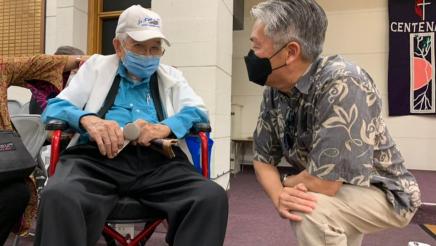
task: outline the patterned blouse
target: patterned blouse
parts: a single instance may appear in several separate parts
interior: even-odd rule
[[[36,55],[32,57],[0,57],[0,130],[12,130],[12,127],[8,111],[7,100],[7,90],[9,86],[14,86],[29,87],[31,82],[34,90],[46,90],[47,86],[60,91],[62,88],[62,73],[69,57],[65,56]],[[32,192],[30,199],[19,228],[16,233],[20,235],[26,235],[29,231],[36,213],[37,202],[37,198],[35,182],[33,178],[29,177],[26,181]]]
[[[59,92],[62,88],[62,73],[69,57],[65,56],[37,55],[32,57],[0,57],[0,130],[8,129],[8,130],[12,129],[7,108],[7,88],[10,86],[19,86],[27,88],[31,87],[34,92],[39,89],[46,91],[48,86]]]
[[[254,160],[274,165],[278,164],[283,156],[292,165],[300,170],[306,169],[312,175],[325,180],[341,181],[345,183],[367,187],[373,185],[383,190],[386,194],[387,198],[398,213],[402,214],[409,211],[413,211],[420,206],[420,191],[415,178],[404,166],[404,160],[389,133],[382,117],[382,103],[380,95],[371,77],[361,68],[345,60],[340,56],[332,56],[318,59],[289,93],[283,93],[271,87],[265,89],[257,125],[254,134]]]

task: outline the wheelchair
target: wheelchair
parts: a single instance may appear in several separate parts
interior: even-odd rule
[[[111,212],[107,219],[103,230],[103,234],[109,246],[114,246],[116,245],[115,241],[124,246],[130,246],[145,245],[146,241],[150,238],[158,225],[162,223],[165,219],[164,217],[150,217],[150,208],[145,207],[135,199],[128,197],[122,197],[117,203],[115,207]],[[207,178],[210,178],[209,169],[209,160],[210,140],[208,135],[211,131],[211,126],[207,123],[197,123],[191,128],[190,135],[198,139],[200,143],[200,152],[201,166],[198,166],[198,163],[193,163],[197,170],[201,170],[202,175]],[[46,130],[53,131],[51,142],[51,153],[50,164],[48,172],[49,177],[54,174],[60,156],[61,146],[61,136],[62,132],[68,129],[67,123],[59,120],[51,120],[46,126]],[[115,229],[113,227],[114,224],[137,224],[140,223],[145,223],[144,227],[135,237],[131,238],[131,235],[124,236]]]

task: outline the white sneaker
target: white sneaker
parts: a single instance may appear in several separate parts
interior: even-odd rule
[[[408,244],[408,246],[431,246],[431,245],[424,243],[414,241],[410,241]]]

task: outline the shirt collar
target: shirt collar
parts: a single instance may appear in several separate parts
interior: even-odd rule
[[[311,63],[303,75],[298,80],[295,86],[300,92],[304,94],[308,94],[310,88],[313,82],[312,77],[315,74],[319,61],[322,59],[318,58],[315,62]]]

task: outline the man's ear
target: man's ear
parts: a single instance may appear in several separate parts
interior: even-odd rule
[[[288,43],[287,48],[286,46],[287,52],[286,64],[289,64],[294,62],[295,60],[300,59],[301,53],[301,47],[299,43],[294,41]]]
[[[113,46],[115,50],[115,51],[120,57],[121,53],[121,41],[118,39],[114,38],[113,41]]]

